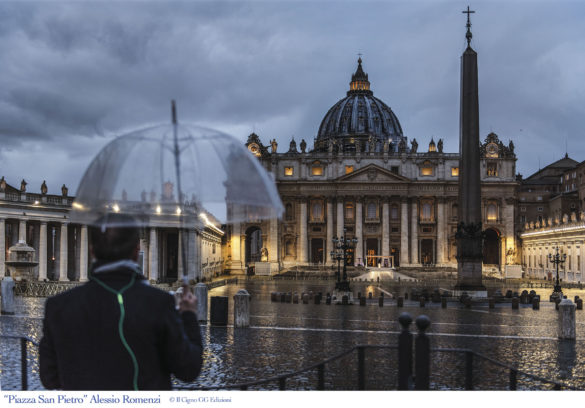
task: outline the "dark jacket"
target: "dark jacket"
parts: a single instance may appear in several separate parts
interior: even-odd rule
[[[46,301],[43,335],[40,345],[40,378],[44,386],[49,389],[82,390],[133,390],[134,367],[130,354],[124,346],[119,335],[118,327],[121,311],[116,295],[99,286],[97,282],[91,280],[86,284],[51,298]],[[171,373],[183,381],[192,381],[198,376],[202,363],[202,345],[198,322],[194,312],[177,313],[174,298],[164,291],[149,286],[141,275],[129,269],[121,269],[96,275],[101,281],[118,290],[130,282],[133,273],[137,281],[123,293],[124,312],[123,333],[138,362],[139,369],[138,388],[144,390],[171,390]]]

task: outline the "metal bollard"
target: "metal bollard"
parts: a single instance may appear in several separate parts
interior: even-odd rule
[[[518,297],[513,297],[512,300],[512,309],[519,309],[519,301]]]
[[[412,362],[413,340],[413,336],[410,332],[409,327],[413,319],[408,313],[402,313],[398,319],[402,329],[398,339],[398,390],[407,390],[412,388]]]
[[[447,299],[446,297],[442,297],[441,300],[441,307],[443,308],[447,308]]]
[[[532,301],[533,310],[539,310],[540,306],[540,298],[538,297],[534,297]]]
[[[428,336],[426,336],[425,332],[431,324],[430,319],[425,315],[421,315],[417,317],[415,322],[419,332],[417,337],[415,340],[415,390],[428,390],[430,383],[430,340]]]
[[[403,307],[404,305],[404,298],[402,297],[398,297],[397,300],[397,307]]]
[[[206,284],[202,283],[197,283],[195,286],[195,295],[197,299],[197,315],[198,321],[203,322],[207,322],[208,310],[208,289]]]
[[[228,297],[224,296],[215,296],[211,298],[210,323],[213,325],[226,326],[228,319]]]
[[[379,307],[383,307],[384,305],[384,298],[385,297],[381,296],[379,298],[378,305],[379,303]]]
[[[244,289],[240,289],[234,296],[234,327],[250,327],[250,294]]]
[[[583,310],[583,299],[579,299],[581,298],[577,299],[576,304],[576,309],[579,310]]]
[[[366,306],[366,299],[365,297],[361,297],[359,298],[360,306]]]

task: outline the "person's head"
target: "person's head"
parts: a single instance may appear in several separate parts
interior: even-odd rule
[[[138,255],[139,247],[139,228],[135,221],[131,216],[120,214],[108,214],[96,222],[94,226],[89,226],[89,233],[91,241],[91,251],[96,260],[111,262],[126,259],[136,260]]]

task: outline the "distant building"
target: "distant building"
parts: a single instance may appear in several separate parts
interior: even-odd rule
[[[11,273],[4,263],[9,257],[9,249],[20,241],[35,249],[34,261],[38,262],[32,274],[34,280],[45,281],[85,281],[88,277],[88,270],[92,260],[89,251],[89,238],[86,226],[70,223],[69,214],[74,197],[68,195],[67,186],[62,186],[60,195],[48,194],[48,189],[45,182],[38,193],[29,192],[26,182],[22,180],[20,189],[13,187],[2,177],[0,181],[0,232],[0,260],[0,279]],[[178,280],[182,275],[183,263],[180,259],[178,241],[180,233],[178,229],[162,225],[141,230],[141,248],[139,261],[146,277],[156,282],[169,282]],[[208,279],[223,272],[224,259],[221,246],[223,231],[208,220],[203,220],[201,228],[188,230],[188,247],[186,253],[189,277],[194,280]]]
[[[238,224],[228,228],[228,268],[233,273],[241,273],[250,266],[268,273],[297,266],[334,264],[330,254],[333,249],[333,238],[343,236],[358,239],[356,250],[348,255],[348,262],[353,265],[415,267],[424,266],[433,271],[452,270],[457,266],[455,236],[457,225],[459,154],[443,152],[443,139],[435,141],[431,136],[423,148],[414,137],[409,143],[395,114],[389,106],[374,96],[360,58],[346,95],[326,112],[311,148],[303,138],[299,143],[293,138],[288,147],[279,151],[275,140],[266,144],[253,132],[245,144],[273,176],[285,208],[283,220],[255,221]],[[516,239],[515,223],[518,182],[515,177],[516,159],[513,143],[503,144],[495,133],[490,133],[481,145],[482,218],[486,234],[484,249],[484,265],[497,272],[504,270],[503,265],[516,263]]]

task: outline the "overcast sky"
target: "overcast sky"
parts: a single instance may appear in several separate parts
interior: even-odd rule
[[[482,141],[491,130],[506,144],[512,139],[516,146],[518,172],[526,176],[563,156],[568,145],[569,156],[578,161],[585,161],[585,2],[575,1],[433,1],[215,2],[0,2],[0,174],[17,187],[23,177],[35,193],[45,179],[51,193],[59,194],[64,182],[73,194],[86,167],[94,156],[114,136],[153,123],[170,121],[170,99],[177,99],[179,120],[199,123],[228,132],[243,141],[254,130],[266,144],[275,137],[281,151],[287,149],[292,136],[311,145],[323,117],[332,105],[345,96],[360,52],[375,95],[394,110],[408,139],[416,138],[423,150],[431,139],[444,139],[446,152],[458,151],[460,56],[465,48],[465,15],[460,12],[469,4],[476,12],[472,17],[473,46],[479,57],[480,123]]]

